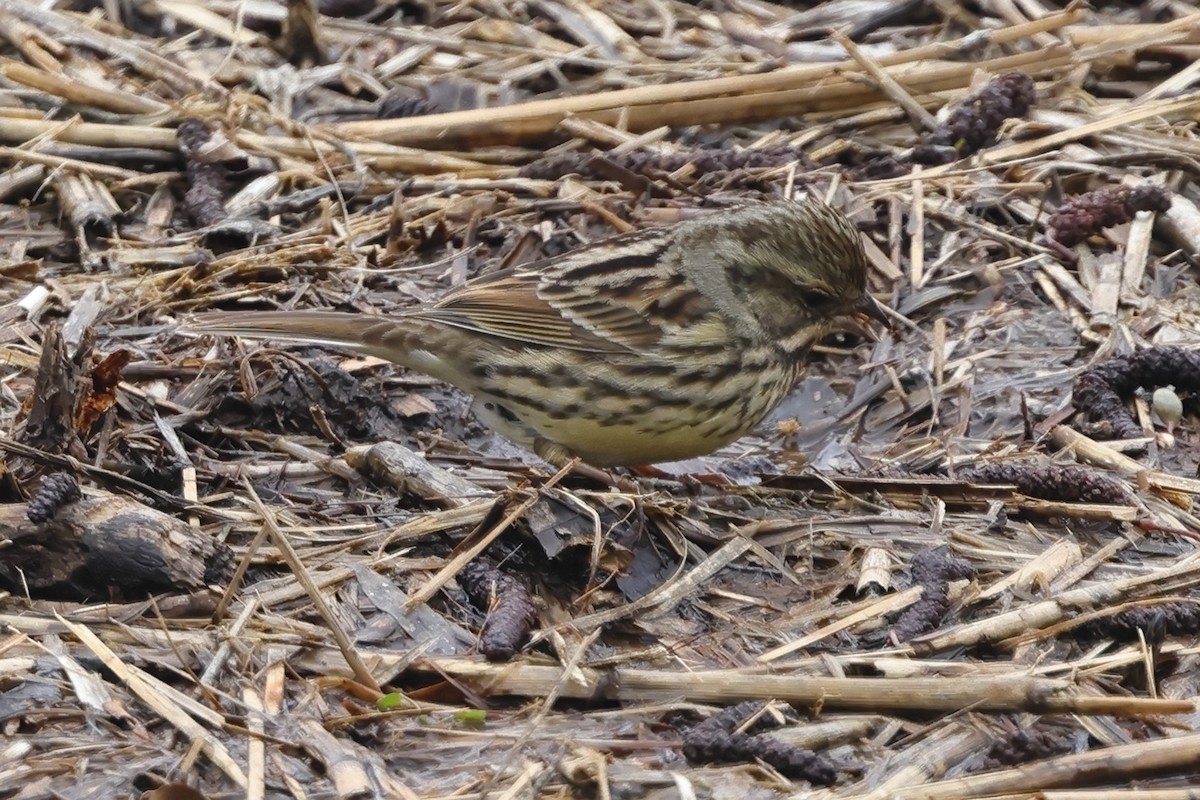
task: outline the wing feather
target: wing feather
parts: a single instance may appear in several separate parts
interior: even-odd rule
[[[697,307],[705,301],[676,270],[662,262],[671,240],[662,230],[640,231],[549,260],[475,280],[446,296],[435,307],[410,311],[410,316],[478,333],[543,346],[595,352],[637,352],[653,346],[674,330],[669,312],[688,313],[708,311]]]

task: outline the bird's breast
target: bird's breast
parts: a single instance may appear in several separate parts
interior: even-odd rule
[[[617,358],[610,354],[531,354],[526,360],[493,364],[479,389],[481,404],[490,425],[525,445],[541,437],[598,466],[644,464],[678,460],[707,454],[747,434],[777,405],[793,384],[797,370],[773,348],[732,342],[728,348],[695,351],[687,358]]]

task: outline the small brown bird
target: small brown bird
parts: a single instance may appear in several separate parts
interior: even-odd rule
[[[187,326],[191,332],[308,341],[380,357],[435,377],[475,394],[477,414],[496,430],[557,465],[574,456],[599,467],[672,461],[710,453],[753,430],[790,390],[812,345],[833,329],[837,317],[858,313],[887,323],[880,306],[866,291],[866,262],[858,232],[842,214],[812,199],[747,206],[668,226],[617,236],[557,257],[476,279],[454,290],[434,305],[385,316],[315,311],[217,312],[199,317]]]

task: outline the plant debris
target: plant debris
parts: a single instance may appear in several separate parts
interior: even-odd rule
[[[1074,465],[1063,465],[1026,461],[1007,461],[983,464],[959,472],[958,477],[965,481],[989,484],[1012,484],[1023,494],[1031,497],[1057,501],[1128,505],[1134,500],[1119,482],[1095,469]]]
[[[1018,767],[1028,762],[1073,752],[1075,747],[1071,737],[1062,730],[1046,725],[1037,725],[1033,727],[1017,727],[1002,738],[998,739],[989,746],[985,755],[983,767],[987,769],[999,769],[1003,767]]]
[[[683,735],[684,742],[683,753],[692,764],[719,763],[734,763],[759,760],[770,766],[786,777],[806,781],[819,787],[834,784],[837,774],[836,767],[825,757],[808,750],[789,745],[763,733],[782,724],[759,701],[747,701],[726,708],[686,730]],[[742,727],[753,718],[750,726]]]
[[[1078,259],[1067,249],[1083,242],[1090,236],[1103,230],[1132,220],[1138,211],[1167,212],[1172,206],[1172,197],[1163,187],[1152,185],[1104,187],[1073,198],[1058,208],[1051,216],[1047,224],[1046,241],[1073,263]]]
[[[709,148],[678,152],[639,150],[611,154],[601,159],[595,156],[576,153],[566,153],[547,157],[522,167],[519,174],[523,177],[546,180],[554,180],[573,173],[592,178],[610,177],[602,167],[604,161],[639,175],[672,173],[689,166],[700,177],[718,174],[730,175],[741,171],[770,169],[803,162],[803,154],[786,144],[762,148]]]
[[[40,596],[86,601],[106,599],[111,595],[133,599],[152,591],[200,591],[228,580],[232,572],[232,555],[228,547],[174,517],[127,498],[103,495],[62,505],[44,519],[35,520],[32,512],[47,509],[44,498],[24,509],[20,504],[0,504],[0,533],[9,543],[0,562],[0,587],[7,591],[33,592]]]
[[[0,2],[0,529],[0,714],[6,735],[0,798],[119,797],[186,786],[203,797],[646,797],[666,793],[745,797],[820,793],[823,799],[1026,796],[1053,788],[1080,797],[1152,782],[1155,792],[1189,791],[1200,741],[1190,602],[1200,584],[1196,563],[1200,296],[1193,263],[1200,248],[1200,95],[1194,90],[1197,16],[1187,3],[736,2],[725,0],[474,2],[64,2]],[[863,239],[870,292],[887,306],[895,330],[838,330],[814,345],[794,389],[759,430],[706,457],[606,479],[550,466],[482,424],[462,391],[378,358],[283,340],[252,342],[184,334],[192,315],[247,308],[394,315],[433,305],[453,288],[620,234],[804,193],[846,213]],[[713,719],[687,730],[673,723],[701,708]]]
[[[929,136],[926,143],[914,149],[912,157],[919,164],[941,164],[970,155],[995,142],[1000,127],[1006,120],[1024,116],[1035,102],[1035,83],[1029,75],[1020,70],[994,76],[984,87],[959,103]]]
[[[1177,390],[1191,393],[1200,391],[1200,353],[1179,347],[1151,347],[1123,356],[1116,357],[1083,371],[1076,377],[1073,392],[1073,401],[1077,410],[1088,419],[1098,423],[1098,431],[1108,438],[1136,438],[1143,435],[1142,428],[1126,405],[1140,388],[1170,385]]]
[[[975,577],[975,571],[969,562],[951,555],[948,548],[942,546],[918,552],[913,556],[911,564],[911,576],[914,584],[922,587],[923,591],[920,599],[901,614],[893,626],[893,635],[898,642],[906,642],[937,628],[943,621],[950,608],[949,585],[951,581]]]
[[[1195,636],[1200,633],[1200,603],[1169,603],[1128,609],[1113,614],[1103,615],[1072,628],[1070,633],[1073,637],[1084,640],[1113,639],[1120,641],[1137,641],[1141,632],[1150,643],[1161,643],[1166,637]]]
[[[466,565],[458,574],[459,583],[473,604],[487,615],[480,637],[480,651],[491,661],[501,662],[509,661],[525,642],[538,617],[535,605],[527,587],[514,577],[483,561],[475,561]]]
[[[82,497],[81,489],[77,480],[69,473],[57,472],[46,476],[37,492],[28,502],[26,515],[29,521],[38,524],[46,522],[52,518],[58,510]]]

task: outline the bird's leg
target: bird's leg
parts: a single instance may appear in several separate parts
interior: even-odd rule
[[[638,494],[640,489],[629,479],[586,464],[561,445],[539,437],[533,444],[535,454],[560,470],[569,465],[571,473],[589,480],[627,493]]]
[[[650,482],[652,486],[661,487],[665,484],[676,487],[681,487],[684,492],[691,496],[700,496],[704,483],[699,477],[691,473],[675,474],[668,472],[650,464],[633,466],[629,468],[634,475]]]

